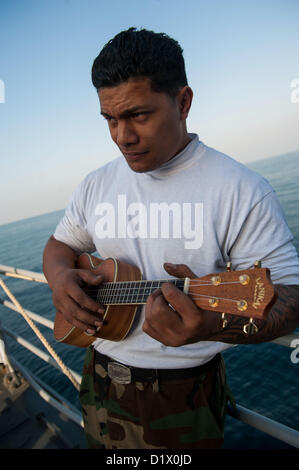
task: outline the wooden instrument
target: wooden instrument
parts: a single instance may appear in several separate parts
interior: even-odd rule
[[[243,326],[245,334],[251,334],[257,331],[257,327],[254,323],[253,318],[265,318],[275,300],[276,296],[270,277],[270,271],[266,268],[262,268],[257,263],[254,269],[235,271],[231,271],[229,265],[226,272],[216,273],[193,279],[169,279],[149,281],[142,280],[140,270],[136,267],[113,258],[103,260],[85,253],[78,258],[77,267],[81,269],[88,269],[104,276],[104,282],[98,286],[89,286],[84,290],[95,300],[106,307],[103,325],[98,328],[95,334],[91,335],[69,323],[60,312],[56,312],[54,327],[54,336],[57,341],[80,347],[87,347],[99,337],[113,341],[119,341],[125,338],[130,330],[135,317],[138,305],[145,304],[149,295],[166,282],[171,282],[185,293],[190,296],[196,305],[204,310],[215,311],[222,313],[223,327],[225,327],[225,314],[231,314],[249,318],[249,322]]]

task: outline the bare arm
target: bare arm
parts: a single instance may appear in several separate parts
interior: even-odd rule
[[[102,315],[104,311],[103,307],[87,296],[82,288],[84,284],[99,285],[103,278],[94,274],[91,271],[83,269],[76,269],[76,264],[77,256],[73,249],[51,236],[46,245],[43,256],[43,270],[53,294],[53,301],[54,305],[59,312],[63,314],[68,321],[75,326],[92,334],[102,323]]]
[[[222,328],[221,314],[214,312],[199,309],[187,295],[180,291],[172,283],[165,283],[160,290],[154,292],[149,298],[147,303],[145,320],[143,328],[146,333],[168,346],[179,346],[200,341],[219,341],[234,344],[249,344],[265,342],[293,332],[299,324],[299,286],[274,285],[278,296],[276,301],[265,320],[254,320],[258,328],[258,332],[252,335],[248,335],[243,332],[244,325],[249,320],[232,315],[227,316],[228,322],[225,328]],[[189,268],[184,265],[177,265],[173,268],[165,268],[169,274],[179,277],[196,277]],[[169,307],[169,302],[175,310]]]
[[[52,290],[56,277],[59,272],[69,268],[74,269],[76,264],[77,256],[75,252],[67,245],[63,243],[58,241],[52,235],[45,246],[43,257],[43,270],[46,277],[49,285]]]

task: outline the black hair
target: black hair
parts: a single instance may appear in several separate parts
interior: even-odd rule
[[[151,79],[151,90],[159,92],[164,92],[174,97],[181,88],[188,84],[186,74],[182,48],[177,41],[171,38],[164,33],[157,33],[144,29],[138,30],[132,27],[127,30],[121,32],[108,42],[94,61],[92,69],[92,82],[97,90],[103,87],[112,87],[128,81],[131,78],[140,78],[142,77]]]

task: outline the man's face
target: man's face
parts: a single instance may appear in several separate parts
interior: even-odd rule
[[[169,160],[183,149],[190,140],[186,131],[185,120],[185,115],[182,111],[183,91],[174,99],[165,93],[152,91],[149,79],[142,78],[140,79],[132,79],[117,86],[100,88],[98,93],[101,107],[101,114],[107,119],[111,136],[125,157],[128,164],[133,171],[140,172],[146,172],[156,169]],[[189,95],[191,90],[186,86]]]

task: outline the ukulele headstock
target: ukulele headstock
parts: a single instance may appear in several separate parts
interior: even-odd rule
[[[222,312],[223,325],[225,328],[225,314],[231,314],[240,316],[250,318],[250,322],[246,326],[244,333],[252,333],[255,328],[252,318],[265,318],[276,298],[274,288],[270,278],[270,271],[266,268],[261,268],[260,262],[256,262],[253,269],[235,271],[231,270],[231,265],[228,263],[226,272],[213,273],[198,279],[190,279],[189,294],[197,305],[201,308],[207,310]]]

